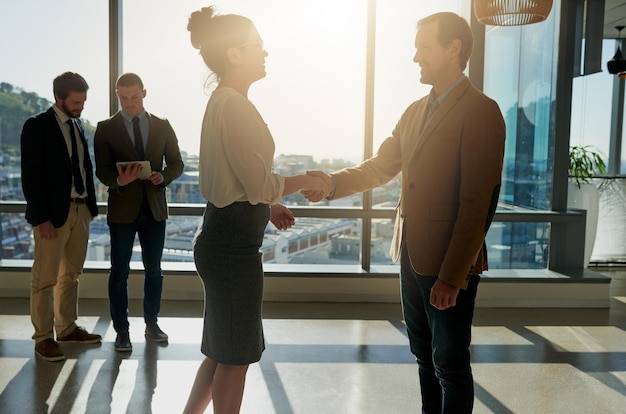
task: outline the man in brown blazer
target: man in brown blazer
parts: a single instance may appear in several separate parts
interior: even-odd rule
[[[135,235],[139,235],[145,272],[143,309],[146,326],[145,336],[157,342],[166,342],[168,337],[157,324],[162,290],[161,260],[165,237],[165,228],[168,211],[166,197],[166,186],[182,174],[184,167],[175,133],[169,122],[145,111],[143,104],[146,92],[139,76],[133,73],[127,73],[120,76],[116,83],[116,93],[123,109],[110,118],[97,124],[94,140],[96,175],[108,188],[108,200],[107,221],[110,229],[111,251],[111,266],[108,284],[111,316],[117,335],[115,345],[116,351],[132,351],[132,346],[129,335],[127,283]],[[149,161],[149,166],[144,170],[137,161]]]
[[[443,12],[419,20],[415,44],[416,52],[413,60],[420,65],[422,83],[432,85],[431,93],[408,107],[389,138],[382,143],[376,155],[357,166],[339,171],[329,176],[319,172],[309,172],[326,179],[333,190],[330,194],[305,193],[313,202],[325,197],[335,199],[383,185],[398,174],[402,173],[402,188],[391,251],[393,259],[401,258],[401,286],[403,311],[412,352],[418,362],[422,400],[422,413],[470,413],[473,408],[474,393],[469,350],[473,313],[480,273],[487,269],[485,237],[495,212],[500,188],[505,139],[505,125],[498,105],[474,87],[463,73],[472,51],[473,40],[470,27],[464,19],[453,13]]]

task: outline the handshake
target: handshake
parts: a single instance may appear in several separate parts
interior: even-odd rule
[[[327,197],[334,192],[335,183],[333,178],[329,175],[321,171],[307,171],[306,176],[308,179],[305,186],[300,191],[309,202],[318,202]]]

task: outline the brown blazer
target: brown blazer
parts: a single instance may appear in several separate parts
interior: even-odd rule
[[[121,112],[118,112],[110,118],[98,123],[94,138],[94,146],[96,169],[96,175],[102,183],[108,186],[108,200],[107,221],[117,223],[130,223],[135,220],[139,212],[145,192],[150,207],[155,220],[162,221],[168,219],[168,211],[166,197],[166,186],[182,174],[184,167],[175,133],[168,120],[148,114],[150,121],[150,128],[145,151],[145,160],[149,160],[153,171],[159,172],[163,175],[164,181],[161,185],[155,186],[148,180],[136,180],[126,186],[120,187],[117,183],[118,172],[115,162],[134,161],[139,160],[139,156],[124,124]],[[164,159],[166,165],[164,169]]]
[[[402,188],[391,251],[394,260],[398,259],[403,225],[411,264],[416,272],[423,275],[436,276],[455,287],[466,288],[470,274],[478,274],[487,269],[486,252],[484,240],[496,207],[500,188],[505,139],[505,124],[497,103],[475,88],[468,79],[464,79],[447,97],[424,127],[424,123],[428,110],[428,97],[424,97],[409,106],[396,126],[391,136],[382,143],[376,155],[358,166],[341,170],[333,174],[336,185],[332,198],[339,198],[384,184],[398,174],[402,173]]]

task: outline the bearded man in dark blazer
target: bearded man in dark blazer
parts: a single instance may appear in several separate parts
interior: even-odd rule
[[[55,103],[51,108],[26,120],[21,133],[21,175],[23,192],[27,203],[25,217],[32,226],[34,238],[34,256],[30,293],[31,320],[34,327],[35,352],[38,357],[50,361],[59,361],[66,358],[58,343],[97,343],[101,341],[100,335],[90,333],[76,325],[77,316],[79,276],[82,272],[87,252],[91,221],[98,213],[95,194],[92,165],[80,118],[87,96],[88,85],[82,76],[73,72],[66,72],[55,78],[53,84]],[[57,337],[55,342],[53,328]]]
[[[313,202],[325,197],[335,199],[383,185],[400,173],[402,177],[401,197],[398,207],[391,253],[394,260],[400,259],[401,299],[411,350],[418,362],[423,413],[471,413],[474,397],[469,348],[475,299],[481,273],[487,269],[485,238],[495,212],[500,189],[505,140],[505,125],[498,104],[475,88],[463,73],[472,51],[473,41],[470,27],[464,19],[454,13],[444,12],[429,16],[419,21],[413,60],[421,67],[421,83],[432,85],[431,93],[410,105],[401,117],[391,136],[382,143],[375,156],[356,166],[327,175],[320,172],[310,172],[325,179],[329,187],[335,189],[329,194],[313,193],[305,194]]]
[[[139,237],[144,268],[144,292],[143,309],[146,337],[157,342],[166,342],[168,337],[157,324],[163,284],[161,261],[165,237],[165,229],[168,212],[165,187],[182,174],[184,167],[175,133],[168,121],[145,111],[143,103],[146,93],[142,80],[135,73],[126,73],[119,76],[116,83],[116,92],[122,109],[110,118],[98,123],[94,139],[96,175],[108,188],[107,219],[111,240],[111,265],[108,284],[110,308],[113,325],[117,333],[115,347],[117,351],[127,352],[132,350],[129,332],[127,283],[135,236]],[[139,161],[148,161],[147,167],[142,167]]]

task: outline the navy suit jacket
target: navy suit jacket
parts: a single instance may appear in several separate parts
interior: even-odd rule
[[[21,135],[21,168],[22,188],[27,203],[26,212],[26,219],[31,225],[36,226],[47,221],[51,221],[55,228],[61,227],[67,219],[69,213],[72,182],[72,169],[71,158],[62,132],[60,128],[54,111],[52,107],[46,111],[33,116],[27,119],[23,127]],[[80,138],[83,144],[84,152],[84,168],[86,175],[86,186],[87,194],[86,203],[93,218],[98,214],[95,194],[92,163],[89,155],[87,143],[79,121]]]

